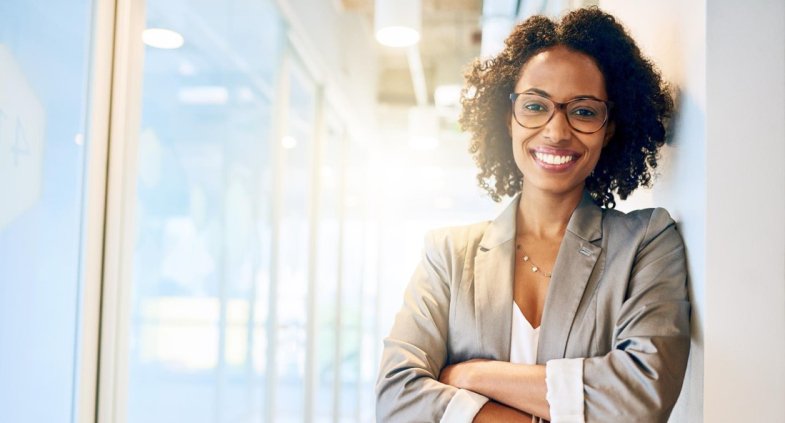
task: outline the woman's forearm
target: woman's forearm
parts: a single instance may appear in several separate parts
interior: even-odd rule
[[[498,422],[523,423],[531,423],[532,419],[531,415],[519,410],[507,406],[491,400],[489,401],[482,407],[473,420],[473,423],[494,423]]]
[[[450,366],[445,369],[440,377],[441,381],[460,388],[467,389],[519,410],[550,420],[549,404],[547,400],[546,371],[544,365],[529,365],[513,364],[508,362],[485,360],[473,360]]]

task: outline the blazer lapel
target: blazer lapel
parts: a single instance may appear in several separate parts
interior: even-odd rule
[[[481,343],[480,348],[488,358],[509,362],[511,327],[511,311],[514,270],[514,241],[516,230],[516,216],[520,193],[513,198],[505,210],[487,227],[479,246],[474,262],[475,308],[477,331]]]
[[[543,313],[538,347],[537,362],[543,364],[551,359],[564,358],[569,335],[577,310],[583,298],[585,289],[603,248],[592,243],[602,238],[602,210],[594,204],[588,193],[584,192],[582,200],[571,217],[557,256],[548,290]]]

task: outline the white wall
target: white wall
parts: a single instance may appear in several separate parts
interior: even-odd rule
[[[706,285],[706,168],[706,143],[705,118],[706,114],[705,67],[705,3],[701,1],[682,2],[675,0],[652,2],[613,0],[600,1],[600,7],[616,16],[626,26],[641,48],[659,67],[665,80],[669,82],[677,92],[677,112],[673,120],[674,136],[663,149],[653,189],[639,192],[625,204],[619,204],[620,210],[657,206],[666,207],[678,223],[679,230],[684,239],[688,257],[690,293],[692,305],[692,340],[690,360],[681,395],[671,417],[672,422],[699,422],[703,420],[703,370],[704,340],[703,325],[706,308],[704,289]]]
[[[707,149],[707,245],[705,339],[705,382],[704,398],[706,422],[744,421],[785,422],[785,204],[785,21],[785,1],[760,1],[714,0],[707,3]]]
[[[665,205],[676,219],[687,246],[693,307],[693,343],[686,383],[671,420],[680,422],[785,421],[785,234],[785,82],[785,6],[782,2],[766,1],[742,2],[731,0],[678,2],[674,0],[655,2],[605,0],[599,5],[622,20],[644,50],[662,69],[664,77],[680,89],[675,138],[664,150],[655,188],[633,198],[634,206]]]

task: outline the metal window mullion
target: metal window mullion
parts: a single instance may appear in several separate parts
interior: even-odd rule
[[[92,12],[91,58],[89,76],[89,101],[86,116],[86,137],[88,148],[84,180],[81,252],[79,279],[81,287],[77,301],[77,312],[78,332],[75,355],[75,375],[71,422],[94,423],[97,417],[98,368],[99,356],[101,291],[103,264],[104,228],[105,219],[108,149],[112,79],[113,46],[115,27],[115,2],[111,0],[95,0]]]
[[[268,301],[267,332],[265,406],[265,422],[271,423],[275,421],[275,408],[277,369],[277,349],[278,315],[277,309],[278,297],[280,242],[280,232],[283,192],[283,166],[284,152],[281,146],[281,140],[285,133],[289,104],[289,81],[290,51],[287,43],[283,50],[284,51],[279,68],[279,77],[276,88],[276,100],[273,124],[276,128],[271,141],[271,155],[273,163],[273,178],[272,197],[270,203],[271,240],[270,265],[270,281]]]
[[[220,255],[218,267],[219,271],[218,288],[219,313],[218,316],[218,348],[217,367],[215,370],[215,379],[216,381],[215,392],[214,422],[221,423],[221,415],[222,403],[225,397],[226,365],[226,348],[228,301],[228,295],[227,282],[228,278],[227,237],[227,217],[228,213],[227,206],[227,199],[225,193],[228,192],[228,183],[227,160],[228,152],[227,143],[232,141],[227,138],[223,143],[223,153],[221,173],[224,197],[222,199],[222,216],[219,233],[223,234],[221,241]]]
[[[262,185],[264,179],[262,166],[256,166],[253,172],[253,182],[251,191],[254,195],[252,203],[253,228],[252,255],[251,262],[252,272],[249,296],[248,321],[245,334],[246,342],[245,352],[247,359],[245,365],[245,374],[249,381],[246,387],[246,394],[249,405],[248,416],[254,416],[255,410],[255,400],[253,396],[257,383],[254,373],[254,348],[256,337],[257,312],[257,305],[259,292],[258,285],[258,274],[262,268],[261,259],[261,246],[264,241],[259,239],[260,233],[259,224],[270,224],[269,219],[265,222],[260,222],[259,216],[261,207],[260,202],[265,200],[260,194],[265,191]],[[261,148],[253,153],[262,156],[264,150]],[[263,157],[257,157],[263,163]]]
[[[338,219],[337,268],[335,296],[335,335],[333,395],[333,422],[340,422],[341,380],[342,341],[343,335],[342,303],[344,268],[343,258],[344,254],[344,237],[346,207],[347,175],[346,169],[348,164],[348,142],[346,130],[344,127],[340,134],[339,173],[339,187],[338,202],[339,206]]]
[[[377,184],[376,174],[371,165],[373,153],[367,152],[366,171],[369,177],[366,182],[365,194],[366,202],[366,239],[367,245],[366,250],[370,252],[370,256],[366,255],[366,261],[371,269],[367,271],[365,281],[367,289],[372,289],[373,296],[370,307],[367,311],[366,321],[372,319],[367,328],[370,340],[382,340],[378,328],[379,317],[381,308],[379,275],[381,238],[379,215],[379,202],[375,196],[376,192],[374,188]],[[361,410],[361,416],[374,416],[375,402],[375,395],[372,388],[367,394],[367,401],[363,403],[365,408]],[[377,357],[379,342],[371,342],[367,349],[368,353],[364,357],[370,357],[369,367],[378,368],[379,359]]]
[[[104,240],[104,256],[102,276],[100,350],[97,419],[99,423],[123,423],[127,418],[128,386],[128,354],[131,296],[131,281],[133,250],[133,216],[136,180],[136,150],[141,112],[141,86],[144,52],[139,35],[144,27],[145,15],[144,2],[128,0],[117,0],[115,12],[115,31],[110,114],[106,195],[106,214]]]
[[[115,4],[115,28],[110,113],[107,171],[104,252],[102,275],[100,347],[97,419],[97,423],[123,423],[127,416],[128,384],[128,347],[130,335],[130,319],[133,246],[133,217],[135,194],[138,131],[140,127],[142,87],[142,76],[144,52],[140,35],[145,23],[145,1],[117,0]]]
[[[318,358],[316,351],[316,339],[317,330],[316,312],[317,264],[320,205],[319,185],[325,140],[325,124],[324,89],[321,85],[316,88],[315,101],[314,146],[312,155],[309,219],[308,275],[306,297],[307,322],[306,329],[306,356],[304,402],[304,421],[308,423],[312,422],[314,414],[315,368],[315,362]]]
[[[374,320],[373,340],[382,340],[384,335],[381,328],[381,318],[382,310],[381,297],[380,293],[382,292],[381,253],[383,249],[383,223],[380,217],[381,213],[375,213],[376,219],[376,259],[375,274],[376,294],[374,300]],[[373,342],[373,351],[374,363],[381,363],[381,342]],[[372,408],[375,415],[375,396],[374,398]],[[379,201],[375,201],[374,204],[379,204]],[[376,195],[375,190],[373,195]]]
[[[361,411],[363,380],[362,370],[363,358],[364,323],[365,307],[363,306],[365,298],[368,268],[367,257],[367,252],[363,254],[360,272],[359,302],[358,307],[359,313],[357,325],[358,333],[358,344],[357,348],[358,356],[356,367],[357,375],[356,385],[357,393],[357,400],[355,404],[355,421],[361,422]],[[362,251],[367,251],[368,232],[366,224],[368,220],[368,179],[366,179],[363,187],[362,202],[361,224],[362,232],[361,239]],[[367,150],[364,150],[364,160],[368,155]],[[367,159],[362,161],[367,164]]]

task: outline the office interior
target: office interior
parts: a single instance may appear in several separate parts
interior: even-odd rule
[[[458,125],[463,70],[472,59],[497,53],[514,24],[534,14],[558,16],[574,8],[596,5],[618,17],[676,90],[678,109],[654,185],[617,204],[621,210],[664,205],[676,219],[688,250],[693,341],[687,376],[671,422],[785,421],[785,165],[785,4],[776,1],[502,0],[5,0],[0,3],[0,422],[374,422],[374,386],[383,339],[391,325],[429,229],[491,219],[507,204],[493,202],[478,185],[466,135]],[[413,23],[413,32],[381,36],[378,29],[398,19]]]

